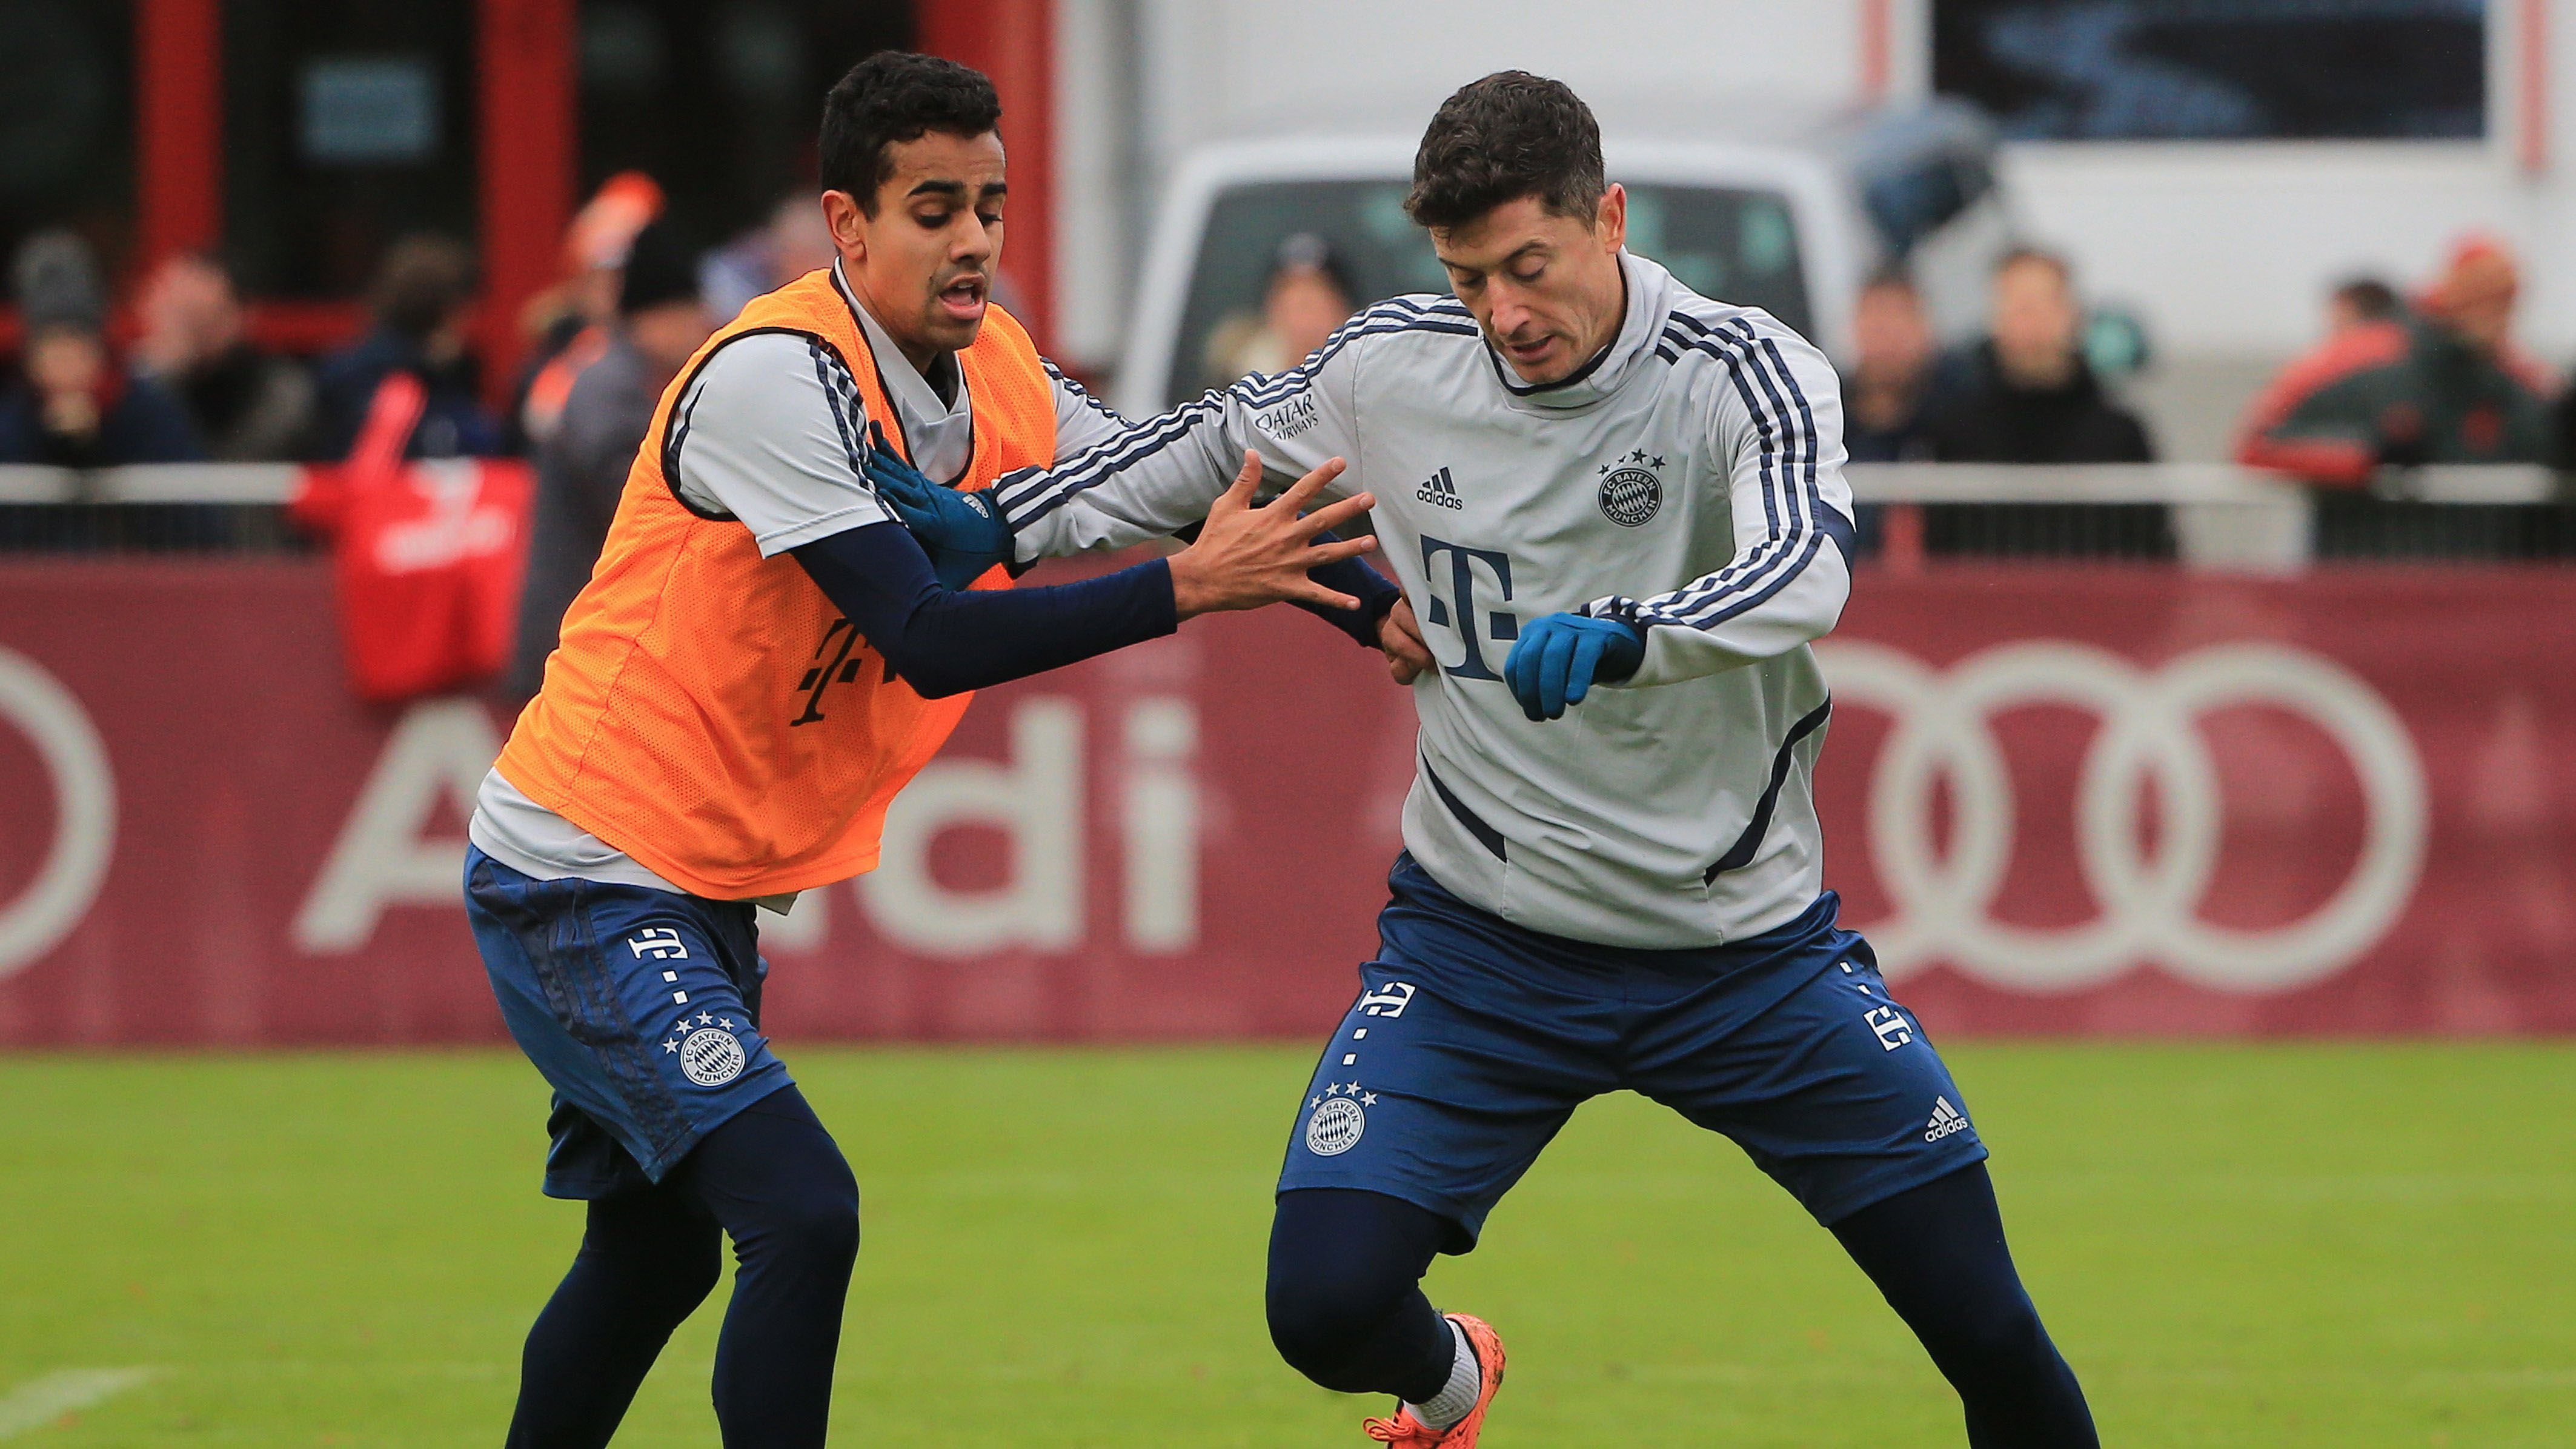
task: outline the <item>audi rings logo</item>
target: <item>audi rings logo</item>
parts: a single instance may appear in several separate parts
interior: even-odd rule
[[[2303,650],[2261,643],[2203,648],[2148,671],[2097,647],[2037,640],[1985,650],[1941,672],[1878,644],[1834,643],[1817,649],[1838,701],[1884,711],[1895,721],[1869,785],[1869,845],[1894,914],[1866,928],[1890,977],[1943,960],[1993,985],[2028,991],[2080,990],[2150,962],[2201,986],[2232,992],[2278,991],[2334,975],[2377,943],[2409,902],[2425,855],[2429,804],[2422,768],[2406,728],[2376,691],[2340,666]],[[2272,928],[2242,929],[2208,923],[2198,912],[2218,859],[2225,804],[2197,717],[2238,705],[2271,707],[2303,718],[2330,738],[2355,768],[2366,808],[2358,860],[2333,896],[2304,918]],[[2070,707],[2101,718],[2076,782],[2076,844],[2082,877],[2099,907],[2092,922],[2060,929],[2025,928],[1996,919],[1994,907],[2013,853],[2014,803],[2009,769],[1989,724],[2000,712],[2034,706]],[[2160,807],[2153,855],[2141,846],[2141,801],[2150,783]],[[1935,786],[1946,780],[1951,808],[1946,852],[1934,836]]]
[[[55,833],[32,880],[14,899],[0,898],[0,979],[28,966],[51,950],[85,915],[102,882],[112,852],[116,820],[114,784],[104,747],[77,700],[44,669],[17,653],[0,646],[0,729],[14,728],[27,738],[53,782]]]

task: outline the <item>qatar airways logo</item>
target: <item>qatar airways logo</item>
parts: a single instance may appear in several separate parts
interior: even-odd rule
[[[1263,434],[1280,441],[1293,439],[1315,428],[1321,423],[1320,411],[1311,396],[1301,394],[1256,416],[1255,426]]]

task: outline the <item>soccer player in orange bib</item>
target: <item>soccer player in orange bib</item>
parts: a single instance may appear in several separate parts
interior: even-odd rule
[[[545,1192],[589,1202],[581,1251],[527,1339],[511,1446],[576,1449],[606,1444],[668,1335],[717,1282],[721,1236],[732,1238],[740,1265],[715,1364],[714,1405],[729,1449],[823,1445],[842,1306],[858,1240],[857,1188],[846,1162],[762,1034],[755,910],[871,869],[889,801],[945,741],[973,690],[1169,633],[1191,615],[1289,600],[1330,612],[1361,642],[1382,647],[1395,590],[1355,560],[1370,542],[1317,535],[1369,506],[1365,495],[1299,516],[1341,463],[1315,469],[1269,507],[1251,507],[1258,461],[1183,552],[1078,584],[1014,590],[1005,570],[943,579],[868,482],[872,451],[966,491],[1115,435],[1122,423],[1040,359],[1020,325],[988,301],[1002,234],[1005,165],[994,89],[979,72],[928,57],[888,52],[861,63],[829,93],[820,134],[821,202],[840,260],[754,301],[710,339],[662,397],[593,577],[564,619],[560,646],[478,799],[464,881],[473,928],[509,1030],[555,1090]]]

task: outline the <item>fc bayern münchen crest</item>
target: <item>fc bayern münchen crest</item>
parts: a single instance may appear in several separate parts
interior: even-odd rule
[[[1365,1131],[1365,1113],[1360,1103],[1345,1097],[1328,1097],[1313,1110],[1305,1129],[1305,1144],[1317,1156],[1335,1156],[1346,1152],[1358,1144]]]
[[[1639,527],[1652,519],[1660,509],[1664,487],[1656,473],[1643,465],[1649,460],[1641,450],[1619,461],[1621,466],[1604,468],[1598,495],[1599,506],[1606,517],[1622,527]],[[1653,459],[1660,466],[1662,459]]]
[[[733,1033],[719,1027],[703,1027],[691,1033],[682,1041],[679,1053],[684,1072],[692,1082],[703,1087],[721,1086],[737,1078],[747,1065],[746,1053]]]

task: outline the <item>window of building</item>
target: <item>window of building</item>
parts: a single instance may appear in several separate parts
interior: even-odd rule
[[[911,43],[911,6],[899,0],[585,0],[579,11],[579,171],[585,195],[614,172],[640,169],[661,184],[674,217],[708,243],[761,223],[784,194],[814,180],[816,134],[824,95],[848,68],[870,52]]]
[[[83,0],[0,0],[0,127],[0,267],[30,232],[62,226],[78,231],[111,270],[122,262],[130,244],[134,213],[133,17],[131,4]],[[0,283],[0,304],[5,304],[5,283]]]
[[[393,0],[227,0],[224,6],[225,166],[225,250],[248,292],[262,297],[343,299],[363,292],[383,251],[394,239],[416,231],[439,232],[472,245],[478,235],[474,5]]]
[[[1932,0],[1932,75],[1935,91],[1983,106],[2010,138],[2033,140],[2477,139],[2487,134],[2486,7],[2482,0]]]

